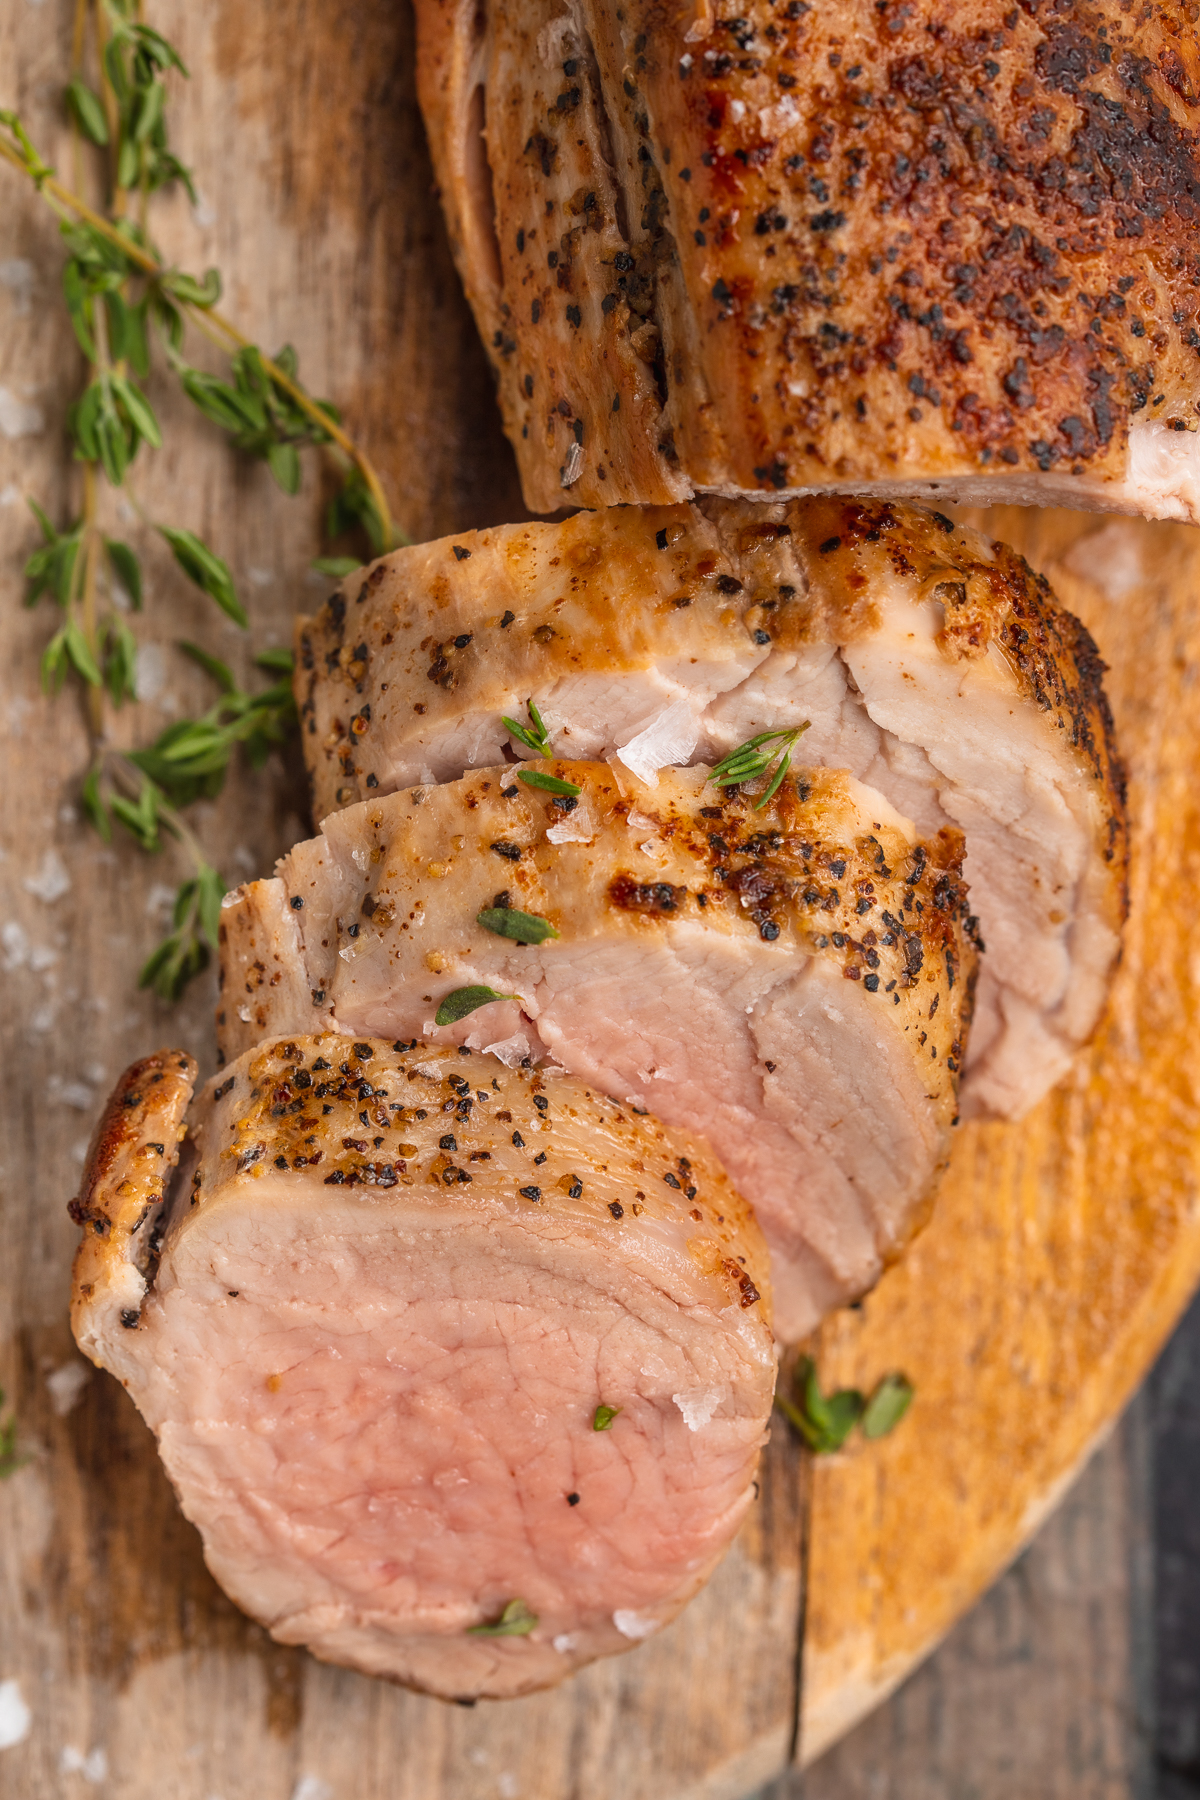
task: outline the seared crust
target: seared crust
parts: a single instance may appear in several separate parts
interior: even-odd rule
[[[564,945],[617,931],[639,946],[652,934],[702,930],[773,942],[785,934],[872,994],[900,1034],[910,1030],[929,1051],[926,1085],[944,1127],[954,1116],[977,954],[962,876],[963,836],[947,829],[926,843],[909,840],[891,821],[865,821],[854,794],[871,795],[841,773],[815,769],[791,773],[760,812],[754,790],[715,790],[698,771],[663,770],[656,790],[615,775],[608,765],[554,760],[527,764],[578,786],[596,831],[589,842],[554,842],[547,834],[568,819],[550,794],[509,781],[506,768],[480,771],[456,783],[389,796],[331,820],[338,841],[354,842],[358,857],[341,856],[332,845],[280,865],[284,891],[324,924],[325,935],[308,946],[308,975],[335,1017],[353,1016],[385,980],[396,1015],[419,1033],[441,1000],[466,982],[490,982],[493,962],[511,946],[475,921],[501,880],[509,905],[551,921]],[[222,1051],[230,1061],[253,1045],[260,1029],[226,1017],[217,1029]],[[279,883],[258,882],[238,891],[249,913],[278,909]],[[303,1026],[312,1007],[293,1017],[283,995],[267,1013],[267,1029],[280,1033]],[[224,980],[236,988],[242,975],[233,938],[222,952]],[[452,902],[466,883],[470,898]]]
[[[947,613],[938,648],[949,661],[983,658],[994,644],[1002,651],[1018,685],[1070,744],[1101,801],[1108,860],[1121,875],[1110,896],[1114,927],[1125,918],[1128,845],[1124,771],[1103,686],[1104,665],[1086,628],[1056,602],[1048,582],[1013,551],[937,513],[896,504],[828,498],[756,506],[711,499],[697,505],[579,516],[563,523],[500,527],[398,551],[346,582],[314,618],[297,622],[296,692],[317,817],[395,786],[397,748],[416,758],[463,712],[493,709],[497,716],[566,677],[599,667],[617,674],[672,660],[739,661],[819,643],[846,644],[873,626],[872,590],[899,579],[917,606],[934,596]]]
[[[474,0],[432,0],[420,9],[418,83],[454,255],[490,354],[503,375],[498,390],[507,430],[517,450],[528,504],[550,512],[565,503],[597,507],[622,496],[610,491],[610,471],[622,470],[645,502],[658,503],[686,497],[691,487],[661,443],[661,349],[655,317],[656,283],[652,275],[636,281],[620,311],[601,309],[615,269],[628,261],[624,202],[611,171],[607,124],[593,48],[557,0],[496,0],[486,32]],[[531,332],[537,345],[536,359],[515,361]]]
[[[1021,693],[1035,703],[1071,747],[1094,782],[1104,816],[1105,857],[1120,877],[1109,891],[1112,924],[1119,930],[1128,912],[1128,860],[1127,773],[1116,744],[1114,721],[1103,683],[1106,666],[1093,639],[1080,620],[1057,603],[1048,580],[1008,545],[990,541],[944,516],[888,503],[834,499],[819,499],[789,507],[788,515],[804,552],[813,596],[824,609],[827,624],[843,642],[854,637],[853,595],[866,593],[885,572],[912,583],[914,602],[934,596],[944,607],[946,622],[937,642],[949,660],[979,660],[995,644],[1015,671]]]
[[[84,1229],[73,1267],[71,1318],[73,1332],[83,1351],[97,1361],[99,1336],[117,1324],[135,1329],[158,1247],[156,1210],[162,1207],[166,1184],[178,1161],[197,1073],[196,1061],[180,1050],[162,1050],[131,1065],[122,1075],[93,1134],[78,1197],[68,1204],[71,1218]]]
[[[247,1029],[246,1042],[253,1042],[266,1035],[273,1001],[281,988],[288,996],[289,1009],[294,1013],[311,997],[304,987],[303,947],[298,922],[281,893],[255,913],[233,903],[223,904],[218,932],[220,955],[218,973],[220,996],[218,1011],[219,1024],[230,1014]],[[227,970],[234,966],[238,971],[237,984],[227,985]]]
[[[448,99],[468,68],[458,37],[476,32],[471,91],[487,83],[487,115],[505,123],[487,137],[500,256],[487,307],[481,304],[477,253],[458,229],[459,261],[489,345],[531,506],[665,498],[644,463],[655,452],[693,488],[766,493],[926,481],[992,484],[1041,478],[1081,502],[1152,510],[1156,502],[1125,492],[1133,420],[1194,433],[1200,404],[1200,48],[1188,0],[1158,0],[1132,11],[1116,0],[1053,8],[1039,0],[929,0],[919,8],[854,0],[787,8],[753,0],[728,17],[647,0],[579,5],[575,33],[596,52],[576,76],[530,59],[530,34],[522,15],[418,0],[423,105],[454,227],[455,191],[445,172],[461,144],[465,101]],[[591,381],[591,359],[610,360],[646,311],[663,345],[656,367],[662,414],[638,414],[645,444],[625,450],[607,436],[611,384]],[[624,231],[624,256],[567,257],[565,280],[546,265],[567,222],[550,178],[515,179],[535,138],[563,147],[580,193],[596,192],[607,236]],[[569,431],[579,436],[579,474],[565,495],[560,472]]]
[[[617,1222],[628,1216],[682,1231],[697,1270],[716,1284],[713,1305],[733,1304],[770,1324],[768,1253],[750,1207],[737,1193],[707,1146],[646,1116],[636,1117],[575,1079],[546,1069],[508,1069],[494,1058],[425,1042],[367,1039],[328,1033],[270,1039],[240,1058],[199,1095],[192,1122],[203,1147],[191,1203],[203,1209],[211,1190],[248,1171],[320,1169],[323,1186],[364,1188],[380,1194],[396,1188],[433,1187],[459,1206],[469,1186],[471,1201],[531,1220],[562,1219],[571,1227],[617,1240]],[[586,1171],[560,1143],[557,1122],[588,1118],[592,1159]],[[479,1083],[486,1083],[485,1104],[472,1096]],[[514,1151],[514,1133],[528,1148]]]

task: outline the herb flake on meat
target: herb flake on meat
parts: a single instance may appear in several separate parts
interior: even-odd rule
[[[492,906],[478,912],[476,922],[485,929],[499,936],[527,945],[537,945],[551,938],[557,939],[560,934],[547,919],[514,908]]]
[[[527,704],[531,723],[529,727],[523,726],[510,717],[502,716],[502,723],[511,735],[536,755],[550,757],[553,753],[544,722],[532,698]]]
[[[445,997],[439,1006],[435,1015],[435,1025],[446,1026],[457,1022],[481,1007],[495,1001],[518,998],[515,994],[497,992],[484,984],[465,987],[455,990]]]
[[[538,1617],[522,1599],[514,1599],[506,1604],[498,1620],[468,1628],[468,1634],[491,1637],[518,1636],[528,1635],[538,1625]]]
[[[577,797],[583,792],[581,787],[554,775],[536,770],[518,770],[517,779],[530,786],[558,795]]]

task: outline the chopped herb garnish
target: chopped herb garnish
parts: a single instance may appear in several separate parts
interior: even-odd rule
[[[838,1390],[828,1396],[822,1395],[815,1363],[808,1357],[802,1358],[796,1369],[793,1386],[796,1400],[777,1392],[776,1403],[810,1448],[818,1454],[838,1451],[862,1415],[865,1403],[862,1394],[856,1389]]]
[[[476,923],[499,936],[528,945],[537,945],[550,938],[558,938],[560,934],[547,919],[529,914],[514,908],[493,906],[482,910],[478,913]]]
[[[506,1604],[498,1620],[468,1628],[468,1634],[494,1637],[527,1635],[538,1625],[538,1617],[522,1599],[514,1599]]]
[[[549,757],[553,754],[544,723],[535,704],[531,699],[528,704],[531,726],[526,728],[507,716],[502,716],[502,722],[511,735],[536,755]]]
[[[582,793],[581,787],[556,776],[536,770],[522,770],[517,771],[517,779],[530,786],[558,795],[577,797]]]
[[[440,1004],[435,1015],[435,1025],[446,1026],[457,1022],[481,1007],[494,1001],[519,998],[514,994],[497,992],[486,985],[473,985],[454,990]]]
[[[614,1420],[623,1409],[602,1404],[597,1407],[593,1417],[592,1426],[593,1430],[598,1432],[610,1429]]]
[[[906,1412],[915,1392],[909,1379],[899,1372],[885,1376],[866,1399],[858,1389],[842,1389],[823,1396],[814,1361],[803,1357],[797,1366],[793,1383],[794,1398],[777,1391],[776,1404],[813,1452],[823,1455],[840,1449],[857,1423],[867,1439],[878,1439],[892,1430]]]
[[[715,766],[708,780],[720,787],[736,786],[760,778],[775,764],[774,774],[766,790],[754,804],[754,810],[762,810],[778,790],[790,765],[791,752],[800,735],[810,726],[809,720],[797,727],[762,733],[742,744]],[[761,747],[769,744],[776,746],[768,751]]]
[[[913,1385],[906,1376],[897,1371],[885,1376],[878,1384],[867,1401],[860,1423],[863,1437],[873,1440],[885,1436],[899,1423],[908,1409],[914,1396]]]

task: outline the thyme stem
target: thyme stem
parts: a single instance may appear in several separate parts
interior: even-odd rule
[[[363,450],[275,361],[260,352],[263,370],[359,469],[379,516],[384,543],[392,548],[412,541],[394,525],[379,476]],[[116,246],[126,258],[151,276],[160,277],[168,271],[155,257],[117,229],[109,221],[49,173],[39,174],[13,145],[0,138],[0,157],[25,173],[58,208],[64,208]],[[249,348],[252,342],[229,320],[211,308],[197,308],[188,301],[180,304],[194,324],[203,316],[239,348]]]
[[[185,850],[198,870],[209,863],[203,847],[183,817],[164,797],[156,804],[156,817],[172,834]],[[147,776],[121,752],[110,751],[102,756],[102,765],[113,781],[131,799],[137,799]]]
[[[96,561],[99,544],[99,535],[96,522],[97,504],[97,488],[95,464],[84,463],[84,497],[83,534],[79,561],[83,563],[81,617],[81,627],[97,667],[102,665],[96,607]],[[89,733],[95,745],[105,738],[104,689],[87,682],[86,687]]]

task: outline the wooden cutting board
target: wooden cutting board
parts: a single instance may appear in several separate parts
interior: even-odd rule
[[[136,970],[162,923],[162,895],[184,869],[90,840],[74,813],[85,742],[72,703],[39,697],[36,666],[50,616],[21,612],[18,567],[36,541],[23,493],[64,519],[76,501],[60,425],[80,372],[56,296],[61,250],[46,210],[0,170],[0,634],[6,783],[0,785],[5,1100],[0,1168],[0,1381],[15,1401],[27,1465],[0,1487],[0,1685],[0,1734],[28,1708],[28,1732],[0,1752],[0,1792],[41,1800],[78,1790],[143,1800],[739,1800],[794,1755],[804,1637],[803,1754],[814,1756],[905,1674],[1016,1552],[1144,1370],[1200,1273],[1194,1008],[1200,965],[1188,945],[1197,829],[1194,671],[1200,664],[1200,533],[1060,514],[993,517],[1085,617],[1114,668],[1110,689],[1133,779],[1133,918],[1114,1002],[1091,1057],[1022,1127],[964,1129],[931,1227],[865,1306],[830,1323],[819,1346],[824,1379],[868,1384],[894,1366],[915,1378],[918,1400],[893,1438],[808,1467],[782,1429],[765,1455],[760,1504],[712,1585],[662,1637],[544,1697],[465,1710],[418,1698],[275,1646],[216,1590],[162,1475],[148,1434],[116,1384],[77,1361],[64,1320],[74,1230],[65,1216],[94,1109],[124,1063],[162,1041],[181,1041],[212,1062],[210,986],[170,1013],[136,991]],[[193,76],[175,104],[177,147],[196,166],[201,205],[162,201],[160,237],[189,268],[217,262],[227,275],[227,309],[270,348],[295,342],[309,385],[338,399],[382,465],[405,525],[418,538],[523,515],[484,360],[448,260],[413,98],[411,18],[394,0],[153,0],[153,20],[180,44]],[[323,595],[308,572],[325,486],[311,466],[300,501],[283,500],[261,468],[239,465],[161,379],[151,387],[169,447],[135,475],[148,514],[201,531],[229,560],[253,616],[253,647],[288,640],[290,615]],[[113,513],[147,558],[140,737],[210,699],[170,640],[197,637],[246,671],[247,645],[185,591],[149,534]],[[55,95],[69,56],[70,0],[0,11],[0,104],[18,104],[53,161],[71,170]],[[295,769],[240,781],[196,822],[230,881],[259,873],[307,827]]]

